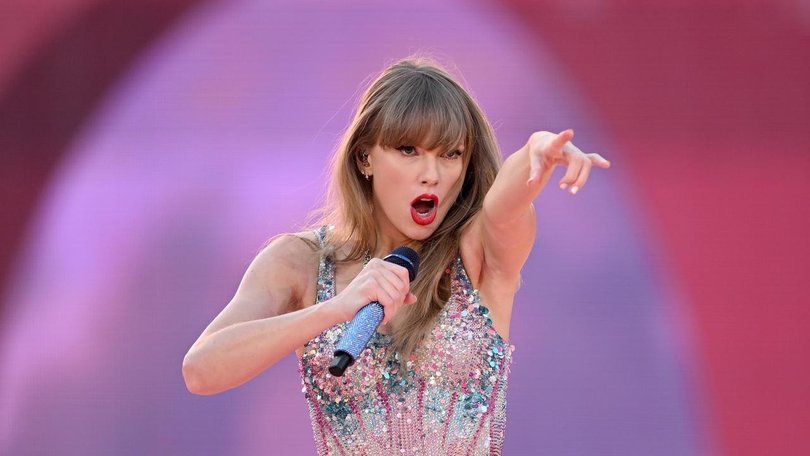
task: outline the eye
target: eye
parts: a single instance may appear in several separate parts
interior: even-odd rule
[[[396,148],[404,155],[407,156],[411,156],[416,154],[416,150],[414,146],[401,146]]]
[[[444,154],[444,157],[448,159],[456,159],[460,158],[463,154],[464,153],[460,150],[456,149],[456,150],[449,151]]]

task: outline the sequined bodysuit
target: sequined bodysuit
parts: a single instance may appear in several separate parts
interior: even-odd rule
[[[408,361],[386,357],[391,337],[377,331],[354,365],[348,368],[343,377],[334,377],[327,372],[335,347],[346,327],[345,322],[331,327],[305,345],[299,364],[303,389],[309,408],[318,455],[466,455],[501,454],[505,428],[505,396],[513,346],[508,345],[494,329],[486,307],[481,304],[477,290],[473,289],[459,257],[451,269],[451,295],[431,332]],[[335,264],[329,256],[320,259],[316,304],[334,296]]]

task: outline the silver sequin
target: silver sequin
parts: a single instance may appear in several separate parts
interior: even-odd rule
[[[451,295],[429,336],[422,342],[410,360],[388,357],[389,336],[376,332],[354,365],[348,368],[343,377],[334,377],[327,372],[334,348],[345,329],[345,323],[330,328],[306,344],[299,365],[304,393],[309,407],[318,455],[344,454],[381,455],[402,454],[413,455],[500,454],[505,432],[505,397],[513,346],[507,344],[494,329],[487,308],[481,304],[478,292],[473,289],[460,258],[457,258],[451,271]],[[329,257],[323,257],[320,263],[317,288],[317,302],[325,301],[334,295],[335,264]],[[322,241],[325,232],[323,228],[317,232]]]

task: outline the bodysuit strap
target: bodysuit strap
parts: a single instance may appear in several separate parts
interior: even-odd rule
[[[335,267],[333,259],[328,255],[322,254],[319,261],[317,280],[317,289],[316,304],[332,298],[334,295],[335,287],[334,283],[335,277]],[[325,240],[330,227],[325,225],[314,231],[315,235],[322,250],[325,246]]]

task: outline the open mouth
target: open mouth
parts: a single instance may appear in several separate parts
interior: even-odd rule
[[[433,222],[435,218],[439,201],[437,195],[427,194],[422,194],[414,199],[411,204],[411,214],[414,222],[420,225],[427,225]]]

